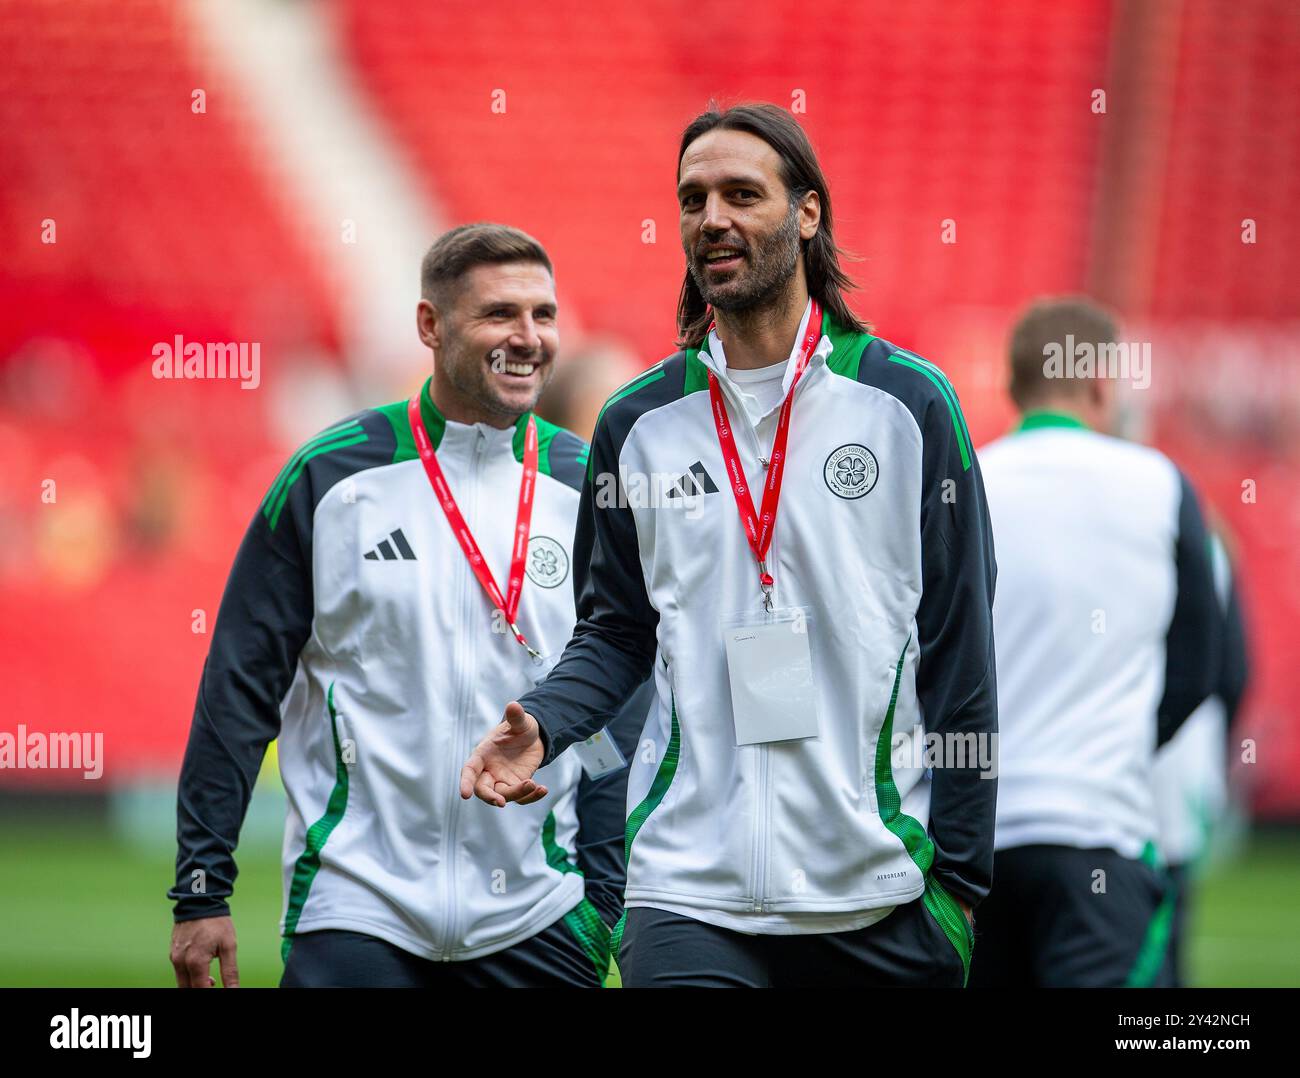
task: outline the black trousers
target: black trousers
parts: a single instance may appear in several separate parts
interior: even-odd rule
[[[1163,874],[1140,861],[1126,858],[1112,850],[1033,845],[1003,850],[995,854],[992,890],[979,909],[979,932],[970,975],[970,987],[1119,987],[1167,986],[1166,952],[1173,911],[1172,893]]]
[[[851,932],[792,935],[753,935],[716,927],[691,918],[650,907],[628,908],[617,962],[625,987],[961,987],[965,981],[967,960],[921,898],[896,908],[877,924]]]
[[[419,957],[376,937],[352,931],[322,930],[296,934],[279,985],[283,988],[310,987],[395,987],[418,988],[537,987],[601,987],[602,977],[597,974],[597,964],[562,918],[533,937],[505,950],[478,959],[442,962]]]
[[[1165,968],[1163,972],[1164,982],[1173,987],[1185,987],[1187,983],[1186,954],[1186,941],[1189,913],[1195,881],[1193,870],[1188,864],[1167,866],[1168,883],[1174,894],[1174,907]]]

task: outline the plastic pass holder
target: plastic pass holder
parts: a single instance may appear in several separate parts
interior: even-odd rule
[[[770,613],[747,611],[723,617],[722,624],[737,745],[761,744],[819,736],[819,728],[810,649],[810,617],[805,608],[783,608]]]
[[[573,745],[572,749],[577,756],[588,778],[594,780],[622,769],[627,763],[617,744],[606,729],[602,729],[584,741]]]

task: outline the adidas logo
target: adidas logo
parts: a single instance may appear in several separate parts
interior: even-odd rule
[[[667,492],[666,497],[671,498],[685,497],[718,492],[718,488],[701,462],[697,461],[688,470],[685,474],[677,479]]]
[[[391,533],[389,538],[382,540],[374,550],[368,551],[363,555],[365,560],[418,560],[400,528]]]

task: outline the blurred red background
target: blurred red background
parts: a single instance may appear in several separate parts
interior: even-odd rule
[[[1293,497],[1300,429],[1300,8],[1288,0],[1154,4],[1090,2],[701,4],[675,0],[619,5],[322,0],[310,6],[344,81],[439,228],[485,218],[521,226],[544,242],[556,264],[564,326],[623,339],[647,365],[673,350],[674,309],[682,272],[673,187],[680,129],[709,101],[769,100],[797,111],[830,180],[838,241],[855,254],[856,308],[882,335],[941,364],[957,386],[977,444],[1009,425],[1001,352],[1016,310],[1039,293],[1088,292],[1120,311],[1130,339],[1152,342],[1152,388],[1132,394],[1131,411],[1143,434],[1176,458],[1234,537],[1256,669],[1241,732],[1259,740],[1258,762],[1238,775],[1258,816],[1295,815],[1300,808],[1300,676],[1294,662],[1300,637],[1300,503]],[[261,496],[298,439],[352,407],[398,398],[428,370],[416,335],[384,356],[358,349],[349,259],[383,256],[366,236],[323,257],[340,222],[322,217],[270,154],[265,106],[214,52],[189,4],[150,0],[0,0],[0,382],[0,674],[9,704],[3,729],[105,730],[108,782],[175,775],[208,638],[194,629],[197,610],[211,628],[231,557]],[[188,340],[259,342],[261,385],[154,379],[151,347],[181,334]],[[66,772],[3,772],[0,784],[81,782]],[[401,303],[417,300],[416,264]]]

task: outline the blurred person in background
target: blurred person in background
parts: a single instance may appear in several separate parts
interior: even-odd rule
[[[594,339],[579,344],[576,348],[561,355],[557,362],[555,374],[537,405],[538,414],[588,440],[592,437],[601,408],[617,389],[635,376],[644,366],[631,349],[615,340]]]
[[[531,413],[551,374],[559,339],[552,263],[536,240],[506,225],[480,224],[456,228],[435,242],[424,259],[417,322],[420,341],[433,352],[433,372],[413,399],[355,413],[307,442],[287,463],[253,520],[230,573],[202,678],[178,790],[178,846],[172,962],[180,986],[208,987],[211,959],[219,958],[223,984],[237,985],[236,940],[228,905],[236,875],[233,853],[267,743],[277,736],[279,764],[289,806],[284,845],[283,986],[600,986],[608,969],[610,934],[622,911],[625,743],[558,761],[545,772],[555,798],[508,821],[484,804],[457,799],[457,775],[465,753],[497,721],[500,694],[521,694],[552,666],[574,627],[572,539],[587,451],[586,442]]]
[[[1221,663],[1214,693],[1194,711],[1174,737],[1157,754],[1153,772],[1160,852],[1167,866],[1172,892],[1169,946],[1164,977],[1167,984],[1182,988],[1187,982],[1185,942],[1197,875],[1204,863],[1216,825],[1221,821],[1228,806],[1228,743],[1249,679],[1249,652],[1235,567],[1226,543],[1226,526],[1211,514],[1211,544],[1216,594],[1224,619]]]
[[[1016,430],[981,450],[1000,571],[994,611],[1000,726],[998,799],[993,889],[981,912],[970,985],[1101,986],[1160,984],[1168,939],[1167,887],[1156,860],[1157,833],[1152,778],[1155,749],[1168,741],[1215,687],[1223,631],[1204,520],[1191,484],[1161,452],[1112,437],[1116,390],[1113,379],[1049,363],[1048,357],[1102,355],[1120,339],[1112,316],[1083,298],[1038,301],[1015,324],[1010,343],[1010,394],[1022,416]]]

